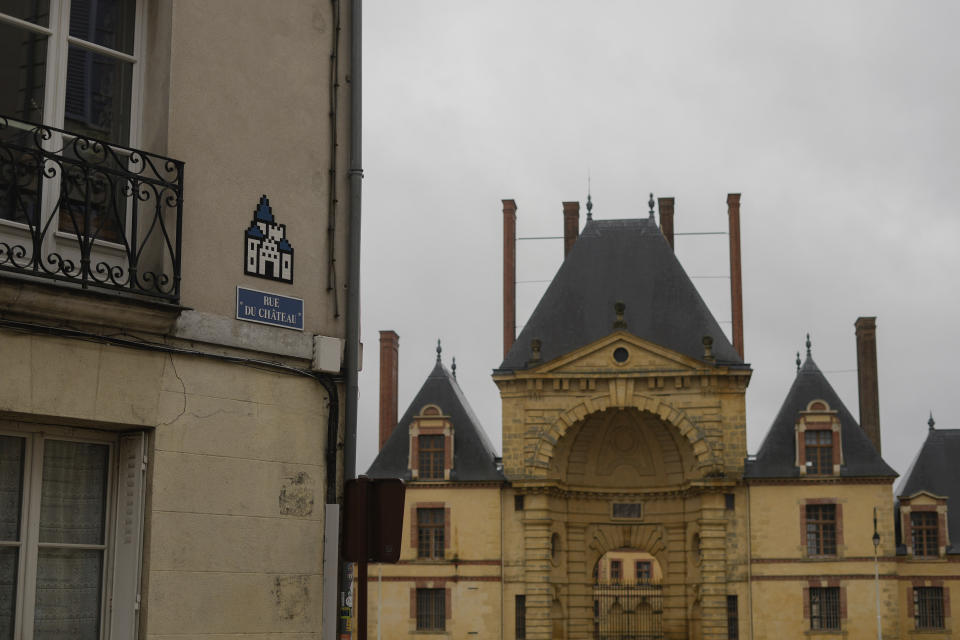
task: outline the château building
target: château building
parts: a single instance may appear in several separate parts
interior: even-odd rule
[[[744,356],[739,263],[739,193],[727,197],[731,245],[733,341],[729,341],[673,253],[673,198],[660,198],[660,223],[655,222],[652,197],[648,218],[593,220],[589,198],[587,222],[579,234],[579,203],[564,203],[565,259],[516,340],[513,295],[516,203],[504,200],[504,356],[492,374],[502,400],[502,459],[487,441],[453,375],[440,358],[402,417],[396,419],[397,334],[381,331],[381,451],[367,473],[373,477],[400,477],[407,483],[402,561],[371,571],[371,590],[382,589],[382,607],[369,613],[370,632],[386,639],[449,637],[570,640],[794,638],[876,638],[878,621],[884,638],[949,638],[954,630],[949,594],[960,586],[950,534],[949,496],[960,489],[960,475],[951,464],[958,432],[934,430],[894,497],[895,471],[881,458],[874,317],[855,321],[861,406],[857,422],[815,363],[809,338],[794,380],[756,455],[747,454],[745,396],[753,371]]]

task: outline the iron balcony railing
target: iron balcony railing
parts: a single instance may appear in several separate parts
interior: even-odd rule
[[[74,284],[81,287],[130,293],[176,303],[180,295],[183,183],[184,162],[51,127],[0,116],[0,271]]]

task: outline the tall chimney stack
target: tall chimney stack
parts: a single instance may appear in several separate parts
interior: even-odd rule
[[[564,257],[569,254],[578,236],[579,230],[579,201],[562,202],[564,226]]]
[[[380,335],[380,377],[379,432],[379,447],[381,451],[397,424],[398,416],[398,334],[392,330],[381,330]]]
[[[732,310],[732,328],[733,346],[742,359],[744,358],[743,315],[742,298],[741,250],[740,241],[740,193],[731,193],[727,196],[729,231],[731,292]]]
[[[658,205],[660,220],[660,229],[672,249],[674,249],[674,197],[662,197],[658,199]]]
[[[880,421],[879,410],[878,377],[876,346],[876,326],[875,317],[859,317],[855,323],[857,351],[858,379],[860,414],[860,425],[873,444],[877,452],[881,453]]]
[[[516,298],[515,294],[516,276],[516,214],[517,206],[513,199],[502,199],[503,209],[503,342],[504,346],[503,353],[505,359],[515,339],[516,319]]]

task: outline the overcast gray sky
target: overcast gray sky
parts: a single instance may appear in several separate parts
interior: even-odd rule
[[[440,2],[366,0],[364,10],[364,188],[362,270],[362,334],[365,350],[360,395],[358,470],[366,470],[377,451],[379,329],[394,329],[400,336],[400,410],[402,414],[434,364],[436,338],[442,338],[444,361],[457,357],[459,383],[499,451],[501,428],[499,395],[489,376],[502,357],[502,198],[517,199],[519,236],[562,235],[561,200],[585,201],[589,171],[596,219],[646,216],[648,193],[676,198],[676,232],[724,231],[727,192],[742,192],[742,239],[746,358],[755,370],[747,394],[748,451],[755,454],[795,375],[794,355],[810,331],[814,358],[854,415],[858,413],[853,322],[860,315],[877,315],[883,454],[899,473],[904,474],[926,434],[928,410],[941,428],[960,428],[956,359],[960,356],[960,256],[958,252],[960,187],[960,4],[953,2]],[[677,255],[729,336],[729,279],[729,269],[727,236],[678,236]],[[518,245],[518,281],[551,279],[562,258],[562,241],[520,241]],[[523,324],[548,284],[518,284],[518,324]]]

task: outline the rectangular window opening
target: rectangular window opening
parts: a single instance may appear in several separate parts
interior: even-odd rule
[[[841,630],[840,587],[809,587],[810,630]]]
[[[806,473],[810,475],[827,475],[833,473],[833,430],[807,430],[804,434]]]
[[[727,595],[727,636],[728,640],[738,640],[739,636],[738,605],[738,597],[735,595]]]
[[[416,630],[421,631],[444,631],[446,615],[446,589],[418,588],[416,592]]]
[[[806,505],[806,532],[807,556],[835,556],[837,551],[837,535],[836,504],[831,504]]]
[[[417,508],[418,558],[427,559],[444,559],[445,534],[445,508]]]
[[[911,532],[913,544],[913,552],[915,556],[928,557],[935,557],[939,555],[938,514],[933,511],[916,511],[911,513]]]
[[[944,613],[944,595],[942,587],[914,587],[913,592],[914,604],[914,617],[917,630],[936,630],[945,628]]]
[[[444,435],[419,435],[418,440],[418,471],[419,479],[424,480],[444,480]]]
[[[515,595],[515,632],[516,640],[526,640],[526,616],[525,595]]]

